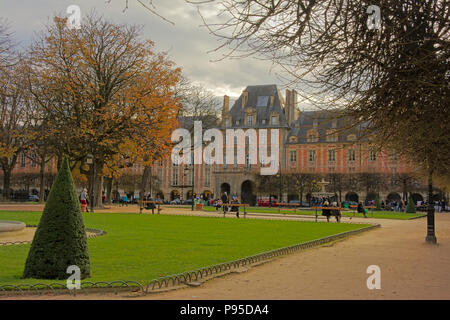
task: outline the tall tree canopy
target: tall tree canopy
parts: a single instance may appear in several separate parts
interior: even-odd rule
[[[343,116],[350,116],[364,124],[365,133],[375,138],[380,145],[390,144],[424,168],[450,176],[450,151],[449,122],[441,119],[450,119],[449,56],[450,52],[449,39],[450,29],[449,2],[444,0],[323,0],[277,0],[243,1],[218,0],[203,2],[202,7],[210,6],[222,8],[218,18],[209,12],[205,24],[211,32],[223,40],[221,48],[226,48],[225,57],[241,57],[253,55],[274,61],[284,72],[281,76],[291,84],[298,84],[304,102],[323,108],[341,108]],[[377,13],[373,11],[374,5],[380,9],[379,24]],[[200,3],[203,1],[187,1],[193,3]]]
[[[155,52],[153,41],[142,40],[141,28],[137,26],[112,24],[94,13],[85,17],[79,30],[66,28],[66,19],[55,18],[33,45],[30,51],[33,69],[29,78],[30,88],[36,105],[43,109],[42,120],[48,122],[48,138],[59,144],[60,153],[68,156],[72,164],[79,164],[81,172],[101,178],[106,165],[114,167],[122,156],[149,162],[156,156],[160,157],[162,152],[168,147],[171,130],[177,125],[176,118],[179,106],[174,90],[180,74],[180,69],[162,53]],[[92,165],[85,167],[88,156],[93,158]]]

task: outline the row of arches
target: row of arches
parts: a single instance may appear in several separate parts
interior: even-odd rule
[[[359,195],[355,192],[348,192],[345,196],[345,200],[347,201],[351,201],[358,202],[364,199],[360,199]],[[401,201],[402,199],[401,195],[397,192],[393,192],[388,194],[388,195],[385,200],[392,201]],[[419,201],[424,201],[424,199],[422,195],[418,193],[414,193],[410,195],[415,203]],[[377,195],[376,193],[368,193],[365,198],[365,200],[370,201],[375,200]],[[438,194],[434,195],[433,200],[438,200],[439,196]]]
[[[241,203],[248,203],[253,206],[257,203],[256,186],[254,182],[250,180],[246,180],[241,183],[240,190],[231,190],[231,185],[225,182],[220,185],[220,193],[214,194],[209,190],[205,190],[202,194],[204,199],[208,199],[212,197],[219,198],[225,191],[228,195],[239,194]],[[376,199],[377,193],[372,192],[367,194],[365,198],[361,197],[355,192],[347,192],[345,195],[345,200],[357,202],[366,200],[367,201],[371,201]],[[385,199],[380,198],[380,200],[395,201],[401,201],[402,198],[400,194],[396,192],[390,192]],[[418,193],[410,194],[416,204],[419,201],[424,201],[424,197]],[[180,192],[177,190],[172,190],[170,194],[170,200],[180,198]],[[288,200],[298,200],[298,195],[292,194],[288,194]],[[183,199],[188,199],[192,198],[192,190],[186,191],[186,197]],[[311,194],[306,194],[306,200],[310,202]],[[439,196],[437,193],[434,197],[438,200]],[[161,193],[160,198],[164,199],[162,192]]]

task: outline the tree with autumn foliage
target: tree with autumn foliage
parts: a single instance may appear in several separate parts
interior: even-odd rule
[[[0,163],[3,174],[3,199],[9,199],[10,191],[11,174],[14,167],[20,154],[27,151],[29,147],[30,127],[33,114],[26,88],[24,75],[27,69],[25,60],[21,56],[16,56],[13,64],[2,68],[0,79]]]
[[[165,54],[154,52],[154,42],[142,39],[141,27],[131,25],[120,25],[109,22],[92,12],[83,19],[79,30],[66,27],[66,19],[56,17],[52,24],[48,25],[30,49],[33,71],[29,79],[29,85],[35,105],[42,109],[43,121],[48,121],[47,137],[55,143],[60,155],[66,155],[70,160],[72,169],[77,165],[81,173],[85,174],[94,193],[95,205],[101,204],[101,190],[104,174],[124,162],[139,162],[144,164],[160,157],[169,147],[170,132],[177,126],[178,101],[173,91],[181,72]]]

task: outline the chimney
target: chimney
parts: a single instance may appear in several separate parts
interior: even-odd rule
[[[228,113],[229,109],[229,96],[225,95],[224,94],[223,105],[223,113]]]
[[[290,125],[291,121],[291,108],[290,110],[291,102],[291,91],[288,89],[286,89],[286,102],[284,108],[286,120],[287,124]]]
[[[244,90],[242,94],[242,98],[241,101],[242,105],[242,109],[244,109],[246,104],[247,104],[248,98],[248,91],[246,90]]]
[[[292,121],[296,121],[298,118],[300,114],[299,109],[297,104],[298,102],[298,92],[297,94],[296,90],[292,90],[292,107],[293,105],[292,114]]]
[[[270,106],[272,107],[274,103],[274,96],[270,96]]]

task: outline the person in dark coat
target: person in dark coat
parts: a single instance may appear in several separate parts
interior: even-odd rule
[[[227,192],[224,192],[221,198],[222,204],[223,205],[222,208],[223,213],[225,213],[226,212],[228,208],[224,205],[228,203],[228,197]]]
[[[239,207],[237,206],[233,206],[231,210],[235,212],[236,212],[236,217],[239,218]],[[239,198],[238,200],[237,196],[233,196],[233,200],[230,202],[234,204],[239,204]]]
[[[363,206],[361,202],[360,201],[357,208],[357,212],[359,213],[363,213],[365,219],[366,218],[367,218],[364,207]]]
[[[322,209],[322,215],[327,217],[327,222],[329,222],[329,219],[331,214],[331,210],[327,209]],[[329,206],[329,202],[326,200],[325,200],[322,206],[324,207],[328,207]]]

